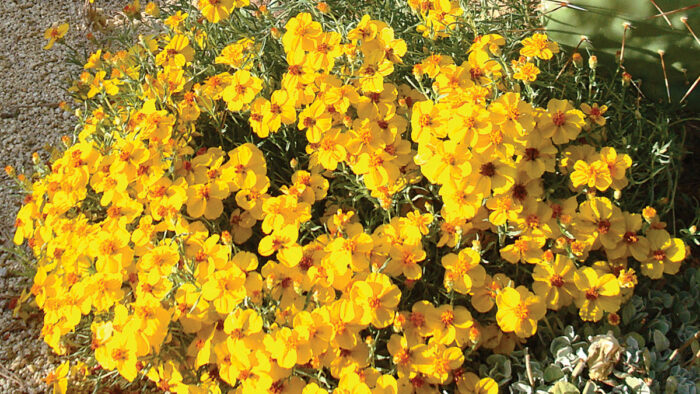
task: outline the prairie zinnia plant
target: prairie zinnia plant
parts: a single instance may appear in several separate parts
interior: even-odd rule
[[[552,72],[564,54],[541,32],[516,39],[466,27],[471,18],[457,1],[396,1],[395,8],[364,14],[350,11],[345,2],[254,7],[246,1],[199,0],[195,8],[183,5],[148,11],[164,20],[167,30],[119,50],[96,51],[70,90],[80,104],[78,133],[24,188],[25,199],[16,221],[15,244],[27,244],[37,261],[32,294],[44,314],[43,338],[56,353],[87,363],[96,379],[151,381],[157,389],[178,392],[409,392],[498,392],[498,385],[483,359],[552,340],[561,321],[597,321],[618,311],[638,282],[637,272],[655,279],[678,272],[687,253],[684,243],[670,234],[658,218],[641,223],[640,206],[621,203],[636,167],[626,147],[604,137],[606,118],[616,111],[597,94],[562,96],[554,91],[575,78],[567,74],[558,83]],[[63,388],[63,369],[54,374],[51,383]]]

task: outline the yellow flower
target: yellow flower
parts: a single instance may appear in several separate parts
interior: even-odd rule
[[[287,369],[292,368],[297,364],[302,365],[306,364],[310,359],[312,355],[312,351],[309,342],[309,338],[304,336],[302,332],[284,327],[282,327],[273,333],[265,337],[265,347],[272,357],[276,359],[279,366]]]
[[[202,295],[205,300],[212,302],[217,312],[223,314],[227,314],[234,310],[237,306],[246,296],[246,291],[243,285],[245,281],[245,276],[241,270],[236,266],[230,266],[228,269],[215,271],[202,286]]]
[[[392,245],[389,252],[391,259],[387,264],[385,271],[388,274],[394,276],[398,276],[402,274],[409,280],[417,280],[421,278],[422,274],[422,267],[419,263],[425,259],[426,255],[420,244],[404,243],[396,245]]]
[[[158,388],[163,391],[178,393],[187,391],[187,386],[182,381],[182,376],[179,370],[181,366],[172,361],[162,362],[156,367],[149,369],[146,376],[155,383]]]
[[[190,43],[189,39],[184,35],[179,35],[179,34],[172,37],[170,41],[156,57],[156,64],[160,66],[167,67],[181,68],[194,59],[194,49],[189,45]]]
[[[448,347],[439,343],[433,343],[428,351],[427,364],[418,369],[428,376],[428,383],[439,384],[443,384],[449,381],[451,378],[452,371],[462,366],[464,359],[462,349],[455,347]]]
[[[549,41],[548,37],[544,34],[536,33],[532,36],[522,40],[523,47],[520,51],[520,54],[527,57],[537,57],[544,60],[548,60],[552,58],[553,54],[559,53],[559,48],[556,42]]]
[[[483,266],[480,264],[481,258],[478,252],[471,248],[467,248],[460,251],[458,255],[453,253],[443,256],[441,263],[445,269],[444,284],[448,290],[453,290],[461,294],[469,294],[473,288],[482,286],[486,277],[486,272]]]
[[[217,23],[228,18],[234,6],[234,0],[199,0],[197,6],[200,10],[203,16],[211,23]]]
[[[533,237],[521,235],[511,244],[507,245],[500,249],[500,255],[507,261],[513,264],[520,262],[532,264],[538,263],[541,260],[543,252],[541,248],[544,246],[545,241],[545,237]]]
[[[202,216],[210,220],[216,219],[222,214],[223,210],[222,200],[229,196],[228,188],[222,185],[218,182],[210,182],[208,183],[191,185],[187,191],[187,213],[194,218],[198,218]]]
[[[234,74],[229,85],[223,90],[222,98],[227,104],[228,110],[233,112],[242,110],[245,105],[251,103],[255,97],[262,88],[262,80],[252,74],[246,70],[237,70]]]
[[[570,175],[571,180],[574,188],[578,188],[580,186],[586,186],[590,189],[595,188],[601,191],[606,191],[612,182],[612,179],[609,167],[603,162],[599,160],[594,161],[590,164],[582,160],[578,160],[574,165],[574,170]]]
[[[559,145],[566,143],[578,137],[581,129],[585,123],[584,118],[584,114],[580,111],[574,108],[568,100],[552,99],[548,102],[546,116],[541,117],[538,123],[538,128],[544,137],[551,137],[554,144]]]
[[[428,347],[421,343],[409,343],[406,336],[401,336],[393,333],[387,343],[387,348],[392,358],[393,363],[397,368],[398,377],[411,376],[417,371],[418,366],[427,363],[427,355]]]
[[[46,46],[44,46],[44,49],[47,50],[51,48],[55,42],[63,38],[67,32],[69,28],[69,23],[64,23],[62,24],[53,26],[45,31],[44,36],[47,40],[49,40]]]
[[[298,126],[299,130],[306,130],[306,134],[307,140],[311,143],[319,143],[324,135],[331,129],[333,123],[331,115],[326,111],[326,107],[321,100],[316,100],[311,105],[306,107],[299,115],[299,119]]]
[[[599,248],[601,244],[608,250],[617,248],[625,232],[625,221],[621,209],[613,205],[609,199],[604,197],[593,197],[580,204],[578,217],[573,224],[573,229],[577,239],[591,243],[593,249]]]
[[[605,312],[615,312],[619,309],[621,301],[619,282],[614,274],[605,274],[601,275],[593,268],[589,267],[585,267],[574,273],[574,281],[580,292],[579,295],[575,300],[582,320],[597,322],[602,318]]]
[[[600,126],[604,126],[606,124],[606,120],[603,115],[607,111],[608,107],[605,105],[600,106],[596,103],[589,105],[585,103],[581,103],[581,109],[583,113],[587,115],[588,119]]]
[[[234,43],[230,44],[223,48],[220,55],[216,57],[214,62],[217,64],[225,64],[230,66],[233,68],[241,68],[245,63],[249,63],[244,68],[249,69],[253,65],[247,61],[253,56],[249,52],[255,42],[249,38],[242,38]]]
[[[457,388],[458,394],[498,394],[498,384],[490,377],[479,379],[479,376],[471,372],[466,372],[466,374],[462,368],[453,372],[454,378]]]
[[[289,267],[294,267],[300,262],[303,254],[302,247],[296,242],[298,237],[298,228],[294,225],[287,225],[273,230],[271,234],[263,237],[258,246],[258,253],[263,256],[269,256],[276,252],[278,260]]]
[[[532,287],[535,294],[541,296],[550,309],[557,310],[570,304],[574,298],[578,297],[578,290],[574,282],[574,275],[577,270],[570,258],[557,254],[553,261],[549,261],[543,260],[535,266],[532,276],[534,281]]]
[[[659,229],[652,229],[647,232],[647,238],[649,241],[649,254],[646,260],[642,262],[641,268],[643,274],[653,279],[658,279],[662,277],[663,273],[671,274],[675,274],[679,271],[681,263],[686,258],[686,247],[682,240],[678,238],[671,238],[669,233],[665,230]]]
[[[177,12],[165,19],[164,23],[166,23],[164,24],[173,30],[173,31],[178,32],[180,24],[190,15],[186,13],[182,13],[182,11],[177,11]]]
[[[453,306],[446,304],[440,306],[429,313],[427,317],[430,322],[436,326],[433,337],[435,341],[446,346],[455,345],[462,348],[469,344],[469,332],[474,323],[471,313],[463,306]]]
[[[354,283],[350,293],[353,301],[362,307],[365,313],[370,315],[370,320],[372,325],[377,328],[384,328],[391,324],[394,316],[394,311],[399,302],[401,296],[401,292],[397,286],[392,283],[388,276],[380,273],[370,273],[366,279]]]
[[[632,161],[629,155],[625,154],[618,154],[613,147],[603,147],[600,152],[600,156],[599,161],[604,162],[609,170],[611,178],[611,187],[616,190],[619,190],[627,186],[628,180],[625,174],[626,169],[630,168],[632,164]]]
[[[322,35],[322,29],[320,23],[312,20],[311,14],[302,12],[289,20],[285,26],[286,32],[281,39],[286,53],[292,52],[297,50],[312,51],[316,44],[317,39]]]
[[[157,17],[160,16],[160,10],[158,6],[155,2],[148,2],[143,10],[149,15],[153,17]]]
[[[533,82],[537,79],[537,75],[541,72],[532,62],[528,62],[523,65],[519,66],[513,76],[514,79],[521,80],[525,82]]]
[[[63,394],[67,393],[68,381],[69,365],[69,361],[66,361],[57,367],[46,376],[43,380],[46,384],[52,388],[54,394]]]
[[[128,381],[133,381],[136,377],[138,373],[136,366],[137,361],[136,352],[137,347],[136,342],[137,336],[130,332],[116,332],[108,341],[103,352],[95,352],[95,357],[102,367],[108,370],[112,370],[116,368],[122,376]]]
[[[496,303],[498,308],[496,316],[499,327],[505,332],[514,332],[518,337],[527,338],[535,334],[537,330],[537,322],[545,316],[546,312],[546,306],[542,299],[538,296],[536,296],[523,286],[519,286],[515,289],[508,287],[502,290],[496,297]]]
[[[530,133],[535,127],[535,121],[533,115],[533,108],[531,104],[521,100],[519,93],[508,92],[497,99],[489,106],[492,116],[493,122],[501,127],[502,131],[510,137],[524,136]]]

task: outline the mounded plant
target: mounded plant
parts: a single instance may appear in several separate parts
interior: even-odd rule
[[[159,10],[150,3],[145,9],[162,20],[168,31],[91,54],[70,90],[77,101],[78,130],[31,179],[17,177],[26,198],[16,220],[15,244],[26,244],[32,253],[33,299],[44,312],[43,337],[53,350],[70,361],[48,378],[57,391],[86,384],[155,388],[175,392],[438,392],[498,392],[498,385],[559,388],[581,383],[580,372],[532,374],[530,355],[546,363],[553,338],[576,338],[564,324],[574,321],[588,331],[620,329],[620,311],[639,285],[679,272],[689,250],[660,217],[666,210],[652,196],[675,180],[657,175],[671,172],[662,152],[639,163],[662,140],[673,150],[678,144],[659,127],[636,141],[653,123],[635,112],[639,103],[619,93],[628,87],[596,78],[594,71],[568,59],[546,34],[526,32],[509,37],[509,27],[488,25],[490,10],[449,1],[288,3],[254,7],[241,0],[199,0]],[[508,356],[523,355],[528,377],[512,376]],[[590,370],[589,379],[608,379],[612,366]],[[520,24],[533,23],[532,7],[519,9]],[[132,3],[129,16],[146,19]]]

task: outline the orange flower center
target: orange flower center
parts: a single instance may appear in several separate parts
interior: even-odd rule
[[[555,125],[559,127],[564,125],[566,121],[565,116],[565,114],[560,111],[557,111],[552,117],[552,121]]]
[[[520,303],[514,310],[514,314],[516,315],[518,319],[523,320],[529,319],[528,318],[529,314],[529,311],[527,305],[523,303]]]
[[[433,122],[431,117],[428,115],[422,115],[419,122],[422,127],[427,127],[432,126]]]
[[[401,348],[393,358],[395,363],[399,365],[409,365],[410,363],[410,351],[405,348]]]
[[[666,257],[666,255],[664,251],[662,250],[657,250],[653,252],[653,259],[660,262],[664,260]]]
[[[564,283],[562,276],[561,276],[557,274],[553,274],[550,279],[550,284],[558,288],[562,287]]]
[[[315,125],[316,123],[316,121],[312,118],[308,117],[304,119],[303,123],[305,127],[311,127]]]
[[[517,108],[515,107],[513,107],[508,110],[507,117],[509,120],[514,121],[518,120],[521,114]]]
[[[594,287],[589,289],[588,289],[585,294],[586,299],[591,300],[596,300],[599,296],[598,289]]]
[[[205,185],[203,185],[198,191],[198,195],[199,197],[204,199],[207,200],[210,198],[210,190],[209,186]]]
[[[416,327],[420,327],[424,325],[425,323],[425,317],[422,313],[418,312],[412,312],[410,316],[410,320],[412,324]]]
[[[634,244],[638,242],[638,236],[633,232],[626,232],[623,237],[624,242],[625,242],[628,244]]]
[[[453,311],[449,310],[447,310],[441,314],[441,321],[445,326],[452,325],[454,321],[454,315]]]

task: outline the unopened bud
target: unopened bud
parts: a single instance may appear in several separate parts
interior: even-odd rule
[[[607,319],[609,324],[613,326],[616,326],[620,324],[620,317],[617,313],[613,312],[612,312],[608,314]]]
[[[623,72],[622,77],[622,83],[623,87],[627,87],[629,86],[632,79],[632,75],[626,72]]]
[[[583,59],[580,53],[576,52],[572,55],[572,61],[575,67],[577,68],[581,68],[583,65]]]
[[[232,243],[232,237],[229,231],[223,231],[221,234],[221,239],[224,244],[229,245]]]
[[[642,211],[642,215],[645,220],[650,221],[654,218],[656,217],[657,213],[656,209],[650,206],[646,206]]]
[[[597,56],[593,55],[589,57],[589,62],[588,62],[590,70],[594,70],[597,68],[598,62]]]
[[[316,7],[320,12],[324,13],[324,14],[329,12],[330,10],[330,9],[329,5],[325,2],[319,2]]]

